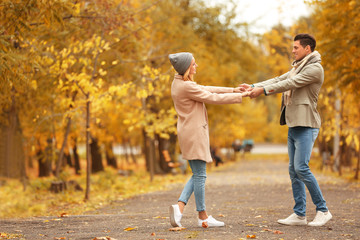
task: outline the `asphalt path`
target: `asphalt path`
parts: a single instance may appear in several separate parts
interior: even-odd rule
[[[286,226],[276,223],[277,219],[284,218],[292,213],[293,202],[290,182],[285,161],[256,160],[242,160],[235,163],[230,163],[209,172],[206,185],[206,202],[208,214],[226,223],[225,227],[205,229],[197,226],[197,216],[194,198],[191,198],[185,210],[182,223],[186,229],[179,231],[171,231],[168,210],[170,205],[175,203],[185,183],[172,185],[170,190],[140,195],[132,198],[116,202],[99,210],[79,216],[55,217],[40,217],[24,219],[18,219],[0,220],[0,232],[7,233],[8,238],[21,239],[147,239],[242,239],[299,239],[331,240],[360,239],[360,182],[351,182],[335,177],[326,176],[318,172],[314,172],[333,217],[329,223],[321,227],[297,226]],[[315,217],[315,207],[307,194],[307,217],[309,222]]]

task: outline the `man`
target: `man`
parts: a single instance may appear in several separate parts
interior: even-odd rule
[[[308,34],[298,34],[294,39],[292,52],[295,60],[290,71],[280,76],[253,85],[243,84],[239,86],[247,89],[251,98],[255,98],[262,94],[269,95],[283,92],[280,125],[288,125],[288,144],[289,166],[289,172],[292,185],[293,196],[295,201],[294,212],[287,218],[278,220],[278,223],[288,225],[299,225],[322,226],[328,222],[332,217],[327,207],[319,186],[308,165],[310,158],[314,142],[318,135],[321,124],[321,120],[318,112],[316,108],[319,92],[324,80],[324,72],[321,63],[321,55],[315,49],[316,43],[315,38]],[[317,212],[313,221],[307,224],[306,215],[306,199],[305,186],[306,186],[316,207]]]

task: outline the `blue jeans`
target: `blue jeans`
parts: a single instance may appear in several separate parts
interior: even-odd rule
[[[311,196],[313,202],[316,206],[316,210],[324,212],[328,211],[325,201],[317,181],[310,170],[309,165],[310,158],[313,146],[319,132],[319,128],[301,127],[291,127],[288,131],[288,143],[289,165],[289,172],[292,185],[293,196],[295,201],[294,212],[300,216],[305,216],[306,212],[306,197],[305,186],[306,186]]]
[[[206,162],[201,160],[188,160],[189,164],[191,168],[193,174],[192,176],[186,184],[182,192],[178,201],[184,202],[186,205],[193,192],[195,196],[196,208],[198,212],[207,210],[206,209],[205,204],[205,191],[206,169]]]

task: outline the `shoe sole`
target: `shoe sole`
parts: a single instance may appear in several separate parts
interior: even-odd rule
[[[304,226],[308,225],[307,222],[303,223],[285,223],[277,221],[279,224],[291,226]]]
[[[177,223],[176,225],[175,218],[175,210],[173,206],[170,206],[169,210],[170,214],[170,224],[174,227],[179,227]]]
[[[308,225],[308,226],[313,227],[319,227],[323,226],[332,219],[332,215],[325,223],[321,224],[311,224],[311,221]]]

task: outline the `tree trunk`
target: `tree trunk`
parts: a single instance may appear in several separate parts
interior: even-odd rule
[[[89,94],[87,94],[86,97],[86,160],[87,164],[86,173],[86,183],[85,200],[89,200],[90,188],[90,183],[91,167],[90,142],[90,105]]]
[[[94,173],[99,172],[104,170],[104,166],[103,166],[101,153],[97,138],[91,138],[92,140],[91,145],[90,143],[92,164],[91,167],[92,173]]]
[[[57,161],[55,174],[56,178],[59,178],[60,170],[63,164],[64,151],[67,143],[67,139],[70,131],[71,121],[72,121],[70,117],[68,117],[67,120],[67,124],[65,133],[61,149],[59,155],[59,157]]]
[[[150,171],[150,163],[149,158],[150,160],[149,149],[149,142],[148,144],[147,136],[145,130],[143,130],[143,151],[145,158],[146,168],[149,173]]]
[[[23,137],[19,121],[15,100],[15,94],[11,95],[12,100],[11,105],[8,111],[4,110],[4,114],[7,115],[8,125],[0,125],[0,176],[4,177],[13,178],[19,178],[21,179],[26,177],[25,168],[25,159],[23,145]],[[13,93],[15,90],[13,88]]]
[[[358,150],[358,156],[356,169],[354,179],[358,180],[359,178],[360,164],[360,150]]]
[[[52,146],[52,139],[50,138],[48,139],[47,140],[47,147],[46,145],[44,152],[42,149],[40,145],[40,143],[38,143],[39,147],[37,151],[36,155],[38,159],[39,174],[37,175],[40,177],[47,177],[51,175],[52,167],[52,157],[53,153]]]
[[[149,160],[148,158],[150,169],[150,181],[152,182],[154,177],[155,169],[154,165],[155,159],[155,148],[154,139],[150,138],[147,137],[149,142]]]
[[[161,170],[165,172],[165,173],[169,173],[171,170],[171,169],[168,164],[163,153],[164,150],[167,150],[168,152],[168,147],[169,143],[168,140],[164,139],[163,139],[158,135],[156,135],[157,138],[159,143],[158,147],[159,159],[159,163]]]
[[[128,146],[130,150],[130,154],[132,161],[136,166],[137,164],[137,160],[135,155],[133,151],[132,144],[131,146],[130,141],[128,141]]]
[[[78,175],[80,175],[80,171],[81,169],[80,164],[80,160],[79,155],[77,151],[77,140],[75,137],[73,149],[74,159],[75,174]]]
[[[334,171],[338,171],[341,176],[341,153],[340,146],[341,126],[341,100],[341,94],[340,90],[337,90],[335,95],[336,99],[335,104],[335,111],[336,109],[335,118],[336,132],[334,138],[334,150],[333,154],[334,158],[334,163],[333,167]]]
[[[112,167],[116,169],[117,169],[117,163],[116,158],[113,152],[113,149],[112,142],[108,142],[106,143],[105,144],[105,149],[106,155],[107,165]]]

